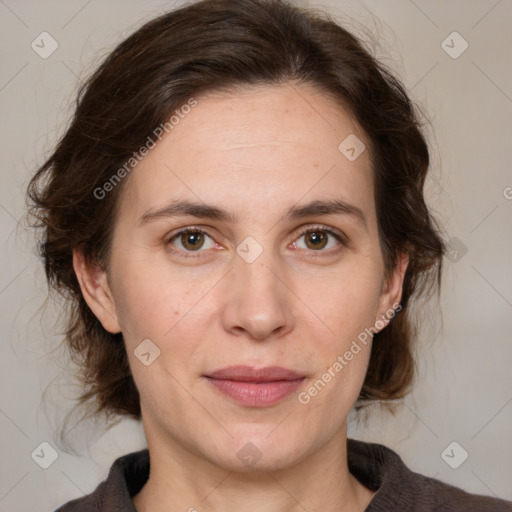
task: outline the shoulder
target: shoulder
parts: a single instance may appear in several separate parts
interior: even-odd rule
[[[426,512],[430,511],[457,512],[512,512],[512,502],[501,500],[497,498],[487,496],[472,494],[436,479],[427,477],[412,471],[406,466],[398,454],[383,445],[358,441],[349,439],[347,452],[349,468],[352,474],[362,483],[377,492],[365,512],[376,512],[393,510]]]
[[[131,498],[140,490],[147,480],[149,475],[149,454],[147,449],[119,457],[112,465],[106,480],[99,484],[97,488],[89,495],[71,501],[58,508],[55,512],[109,512],[113,511],[120,512],[136,512]]]

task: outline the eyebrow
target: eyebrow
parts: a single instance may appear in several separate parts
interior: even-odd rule
[[[144,225],[152,221],[165,218],[188,216],[206,219],[212,219],[227,223],[234,223],[236,218],[234,214],[222,208],[204,203],[187,200],[176,200],[162,208],[157,210],[148,210],[139,218],[139,224]],[[363,211],[358,207],[340,199],[332,200],[315,200],[307,204],[299,206],[293,206],[281,217],[280,222],[297,220],[316,215],[344,215],[352,218],[360,223],[367,229],[367,220]]]

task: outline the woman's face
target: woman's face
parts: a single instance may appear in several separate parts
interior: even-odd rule
[[[108,331],[123,333],[133,375],[140,394],[142,414],[149,446],[175,446],[224,468],[240,470],[255,464],[268,470],[290,467],[346,433],[346,420],[363,384],[371,347],[370,329],[379,330],[385,325],[379,315],[390,316],[390,309],[399,302],[405,264],[397,268],[390,281],[383,281],[384,266],[379,244],[371,165],[364,135],[355,123],[328,98],[308,86],[243,88],[239,93],[199,97],[197,106],[132,170],[121,196],[113,237],[109,274],[95,275],[99,290],[85,297]],[[266,374],[274,383],[261,383],[262,375],[246,377],[253,383],[236,383],[242,374],[236,372],[223,379],[210,378],[216,370],[242,365],[255,369],[277,366],[296,372],[287,383],[281,374]],[[195,209],[176,206],[182,203],[197,205]],[[330,207],[309,208],[327,202]]]

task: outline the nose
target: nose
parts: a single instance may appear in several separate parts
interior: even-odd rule
[[[283,336],[293,328],[294,320],[293,309],[294,305],[293,294],[287,286],[286,279],[286,270],[272,262],[272,258],[264,251],[254,262],[248,263],[243,258],[236,256],[233,265],[233,269],[226,283],[226,290],[223,306],[222,319],[225,330],[235,335],[257,340],[263,340]]]

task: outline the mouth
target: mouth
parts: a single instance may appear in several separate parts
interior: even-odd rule
[[[241,405],[252,407],[266,407],[276,404],[295,391],[306,379],[305,375],[285,368],[275,366],[257,369],[246,366],[233,366],[214,371],[205,376],[209,383],[224,396]]]

